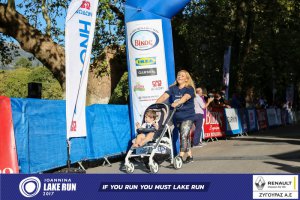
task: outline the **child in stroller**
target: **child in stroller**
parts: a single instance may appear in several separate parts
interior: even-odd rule
[[[174,126],[172,120],[174,114],[176,110],[175,108],[171,114],[170,112],[169,106],[163,103],[157,103],[149,106],[146,110],[144,114],[145,117],[142,119],[146,120],[146,117],[150,112],[155,113],[155,117],[149,121],[157,121],[157,124],[151,128],[141,128],[137,129],[138,135],[128,152],[125,159],[125,168],[127,173],[133,173],[135,166],[133,162],[131,162],[130,158],[135,158],[135,160],[144,162],[147,168],[149,168],[151,173],[157,173],[159,169],[159,164],[166,160],[170,160],[172,165],[177,169],[181,168],[182,164],[182,159],[178,156],[174,157],[173,149],[172,134]],[[146,135],[139,136],[141,133]],[[148,121],[143,121],[143,123],[146,122]],[[147,136],[151,133],[149,137]]]
[[[158,130],[158,123],[155,121],[156,117],[156,112],[153,110],[148,110],[145,114],[145,116],[144,121],[146,122],[141,125],[137,122],[136,125],[137,130],[141,130],[141,128],[148,129],[148,131],[142,132],[138,132],[138,134],[132,146],[133,147],[138,147],[142,146],[148,142],[153,140],[156,130]],[[150,131],[152,132],[149,132]]]

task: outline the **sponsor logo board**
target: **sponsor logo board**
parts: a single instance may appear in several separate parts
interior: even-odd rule
[[[154,20],[141,20],[128,22],[126,23],[128,54],[129,61],[130,79],[131,83],[130,92],[132,99],[133,120],[133,124],[141,121],[145,110],[148,106],[154,103],[168,88],[167,81],[166,62],[163,35],[162,22],[159,18]],[[141,87],[142,84],[145,87]]]
[[[145,91],[145,89],[144,85],[143,85],[138,82],[137,82],[135,86],[134,84],[134,91]]]
[[[157,75],[157,69],[155,68],[147,68],[143,69],[137,69],[137,77],[144,76],[153,76]]]
[[[298,199],[298,176],[296,175],[253,175],[253,199]]]
[[[159,36],[154,31],[148,30],[138,30],[132,34],[130,42],[131,42],[132,47],[136,49],[137,50],[149,50],[157,46],[159,42]]]
[[[143,57],[139,58],[135,58],[136,67],[137,66],[142,66],[155,65],[156,63],[156,57]]]

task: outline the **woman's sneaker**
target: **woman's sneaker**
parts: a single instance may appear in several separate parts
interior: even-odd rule
[[[185,161],[184,163],[187,164],[193,162],[193,157],[188,156]]]

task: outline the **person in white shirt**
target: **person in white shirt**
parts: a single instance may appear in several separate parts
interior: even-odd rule
[[[195,129],[193,139],[193,147],[202,147],[203,144],[202,143],[203,134],[202,127],[203,123],[203,119],[205,111],[208,106],[214,99],[213,97],[209,97],[207,100],[207,103],[205,102],[202,89],[200,87],[196,89],[196,97],[194,98],[195,110],[195,122],[194,120],[195,125]]]

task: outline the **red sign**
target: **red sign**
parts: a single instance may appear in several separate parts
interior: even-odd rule
[[[90,2],[86,1],[83,1],[81,7],[82,8],[86,8],[84,9],[90,10]]]
[[[71,126],[71,131],[76,131],[77,127],[77,125],[76,121],[72,121]]]
[[[257,119],[259,127],[259,129],[266,129],[268,127],[267,120],[267,114],[265,109],[256,109],[257,113]]]
[[[152,86],[155,87],[161,87],[162,85],[162,81],[160,80],[154,80],[156,81],[152,81]]]
[[[0,174],[15,173],[19,173],[18,162],[17,157],[15,140],[14,133],[11,108],[10,99],[7,97],[0,96],[0,133],[1,137],[0,142]]]
[[[204,126],[204,137],[205,139],[212,138],[220,137],[224,137],[226,136],[225,133],[226,126],[225,122],[224,109],[222,108],[210,108],[212,109],[207,109],[206,114]]]

